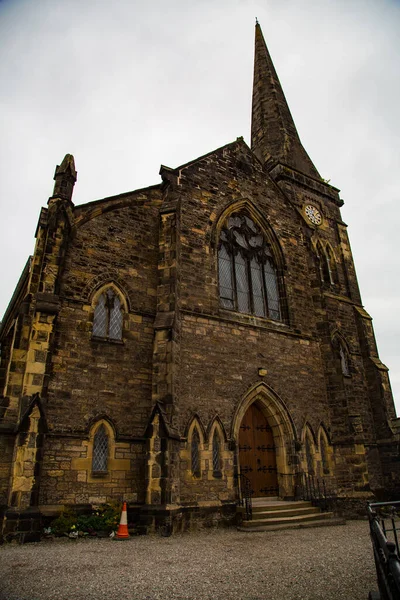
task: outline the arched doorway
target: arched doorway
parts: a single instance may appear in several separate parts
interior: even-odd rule
[[[272,429],[269,424],[265,415],[255,403],[252,403],[244,414],[239,430],[239,452],[240,472],[250,480],[254,497],[269,496],[277,496],[279,493],[277,472],[276,451]]]
[[[277,487],[278,491],[273,494],[283,498],[294,498],[296,490],[295,486],[296,482],[295,473],[299,458],[296,446],[297,434],[292,418],[285,404],[271,387],[262,382],[260,382],[250,388],[238,404],[233,415],[231,435],[237,444],[237,457],[239,472],[246,476],[246,460],[243,452],[239,451],[239,446],[246,444],[253,448],[259,446],[268,446],[267,437],[269,427],[272,434],[272,441],[269,445],[274,447],[274,451],[277,470],[277,485],[273,482],[266,486],[255,487],[253,497],[258,495],[260,489]],[[261,444],[253,444],[241,438],[241,432],[245,432],[241,425],[250,425],[247,421],[247,412],[253,405],[262,414],[265,421],[258,426],[267,425],[267,430],[255,430],[265,434]],[[255,461],[257,464],[257,458],[263,458],[255,456]],[[250,462],[249,466],[254,469],[254,467]],[[271,463],[272,469],[275,464]],[[268,464],[264,465],[268,468]]]

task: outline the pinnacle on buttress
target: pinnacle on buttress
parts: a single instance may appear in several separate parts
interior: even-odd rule
[[[70,154],[66,154],[61,164],[62,165],[57,165],[54,176],[55,184],[52,198],[60,198],[68,200],[72,199],[73,188],[77,178],[77,173],[75,169],[74,157]]]
[[[301,143],[285,97],[262,33],[260,25],[256,21],[255,34],[255,53],[252,110],[251,145],[253,151],[260,160],[264,163],[272,160],[286,165],[314,178],[320,178],[319,174]]]

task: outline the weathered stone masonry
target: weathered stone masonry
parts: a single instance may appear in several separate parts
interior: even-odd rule
[[[294,499],[299,472],[306,471],[325,477],[338,494],[358,502],[374,496],[395,495],[399,486],[398,430],[387,370],[379,358],[370,317],[362,305],[346,228],[341,218],[339,191],[324,181],[303,148],[260,29],[257,24],[254,80],[251,149],[240,139],[176,169],[161,166],[161,184],[75,207],[71,199],[77,175],[71,154],[56,168],[54,192],[39,217],[34,255],[27,264],[1,324],[0,409],[0,498],[5,533],[16,527],[25,514],[57,514],[66,504],[85,507],[115,500],[128,500],[131,518],[149,532],[164,524],[179,529],[191,527],[199,520],[209,524],[232,520],[239,492],[237,474],[251,471],[238,435],[250,406],[256,406],[272,436],[277,489],[260,482],[261,493]],[[250,245],[233,229],[231,263],[219,262],[223,232],[234,223],[246,229]],[[264,259],[255,250],[263,245]]]

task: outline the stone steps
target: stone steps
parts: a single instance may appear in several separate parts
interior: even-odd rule
[[[283,529],[289,529],[316,526],[337,525],[346,523],[343,519],[334,518],[333,513],[329,512],[323,513],[320,508],[312,506],[311,502],[301,501],[285,501],[274,498],[255,498],[253,501],[253,518],[249,521],[243,521],[238,528],[241,531],[273,531]],[[244,507],[238,507],[238,513],[244,514]]]

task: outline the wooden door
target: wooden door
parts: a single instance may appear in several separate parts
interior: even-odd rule
[[[239,438],[239,450],[240,470],[251,482],[253,493],[253,497],[268,496],[278,496],[278,491],[276,458],[274,441],[272,431],[265,416],[259,408],[253,403],[245,414],[240,427]]]

